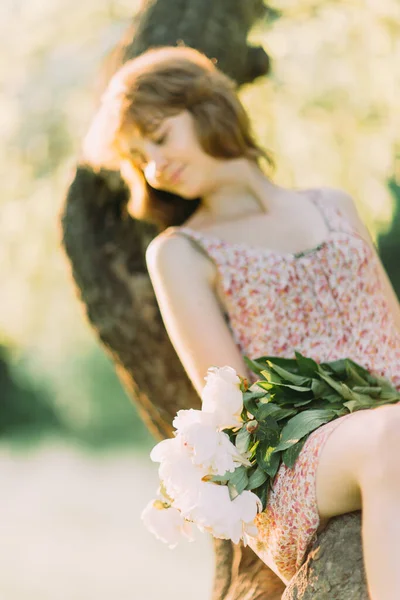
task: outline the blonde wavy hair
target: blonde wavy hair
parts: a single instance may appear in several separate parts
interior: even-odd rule
[[[132,189],[133,204],[130,209],[134,216],[154,222],[162,228],[171,225],[178,225],[185,221],[197,208],[202,199],[190,202],[173,194],[152,189],[146,182],[139,166],[130,158],[124,155],[120,142],[121,132],[127,127],[136,129],[141,136],[152,132],[164,118],[176,115],[185,109],[192,114],[199,142],[205,152],[214,157],[228,159],[245,157],[259,164],[261,159],[265,159],[270,166],[274,166],[271,156],[256,143],[248,115],[237,95],[235,83],[215,66],[214,62],[195,49],[181,46],[151,49],[124,64],[111,80],[102,100],[102,104],[95,118],[84,144],[84,154],[91,165],[119,168]]]

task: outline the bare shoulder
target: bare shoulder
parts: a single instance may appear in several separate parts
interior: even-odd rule
[[[180,264],[180,258],[185,257],[190,253],[190,246],[189,241],[182,236],[174,234],[167,234],[163,232],[157,236],[151,241],[146,250],[146,260],[149,271],[158,266],[169,262],[176,263],[177,259]]]
[[[209,262],[203,257],[186,236],[174,233],[167,233],[163,232],[151,241],[146,250],[146,262],[150,275],[157,273],[169,279],[180,279],[184,277],[186,281],[190,278],[203,278],[208,281],[212,273]]]
[[[355,201],[349,193],[339,188],[324,187],[319,189],[322,193],[322,198],[328,203],[337,207],[355,228],[359,231],[362,236],[367,232],[365,224],[361,218]]]
[[[343,190],[339,188],[327,187],[322,187],[318,189],[320,190],[322,199],[329,203],[334,204],[339,208],[341,208],[346,211],[352,211],[356,210],[356,205],[354,200],[350,194]]]

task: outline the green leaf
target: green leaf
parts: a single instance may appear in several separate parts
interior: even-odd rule
[[[370,394],[366,394],[360,393],[349,387],[346,384],[342,383],[343,388],[344,387],[342,395],[345,400],[353,400],[358,402],[360,409],[366,408],[370,408],[374,407],[376,402],[376,398],[371,396]]]
[[[274,371],[283,379],[290,382],[296,386],[303,386],[310,383],[310,377],[305,377],[301,375],[294,374],[286,369],[283,368],[271,361],[268,362],[270,368]]]
[[[331,403],[337,402],[338,401],[342,402],[342,397],[340,394],[333,392],[332,393],[324,395],[323,400],[325,400]]]
[[[239,466],[241,467],[236,468],[232,474],[229,479],[228,487],[234,488],[239,496],[245,489],[248,483],[248,472],[247,474],[248,469],[243,466]]]
[[[311,387],[301,386],[286,383],[282,382],[275,382],[270,384],[270,389],[271,389],[275,386],[283,387],[288,388],[297,392],[301,392],[302,393],[307,392],[311,392]]]
[[[360,385],[370,384],[371,386],[379,385],[379,377],[375,376],[366,369],[348,357],[346,360],[346,366],[348,373],[348,375],[355,379]],[[386,378],[382,378],[385,385],[390,385],[390,383]]]
[[[228,482],[228,490],[231,502],[232,501],[239,495],[239,494],[235,486],[234,486]]]
[[[235,443],[235,445],[237,449],[240,454],[245,454],[249,448],[251,435],[250,434],[247,430],[245,424],[239,431],[236,436]]]
[[[257,384],[258,386],[267,391],[270,391],[273,387],[272,383],[268,381],[258,381]]]
[[[335,405],[330,405],[332,406],[328,407],[334,411],[336,416],[338,417],[346,415],[349,411],[348,410],[344,405],[345,404],[339,404]]]
[[[275,384],[282,383],[283,381],[281,377],[273,370],[268,368],[267,368],[262,371],[262,374],[266,381],[265,383],[270,384]],[[265,384],[263,387],[265,388]]]
[[[358,404],[356,401],[352,400],[348,401],[343,403],[345,407],[347,407],[350,413],[354,412],[357,410]]]
[[[293,374],[299,374],[298,364],[296,359],[287,358],[274,356],[264,356],[256,359],[257,361],[261,361],[264,365],[270,362],[283,368]]]
[[[389,382],[386,378],[379,376],[372,376],[372,375],[368,373],[368,383],[370,383],[370,385],[376,385],[381,386],[383,390],[390,391],[396,393],[400,397],[399,391],[398,393],[396,389],[397,388],[394,388],[390,381]]]
[[[265,483],[256,490],[254,491],[261,501],[262,505],[262,509],[265,510],[267,505],[270,486],[270,479],[269,476]]]
[[[391,390],[383,390],[379,396],[379,400],[383,400],[388,403],[395,402],[399,402],[400,400],[400,393],[395,390],[389,391]]]
[[[335,416],[335,412],[329,409],[315,409],[311,410],[306,410],[298,414],[294,417],[290,419],[283,429],[282,432],[280,441],[278,445],[275,449],[276,452],[285,450],[299,441],[306,435],[310,433],[322,425],[332,420]]]
[[[314,377],[318,370],[318,363],[312,359],[304,356],[299,352],[295,351],[296,360],[299,368],[300,373],[304,376],[309,377]]]
[[[325,382],[320,379],[313,379],[311,384],[311,388],[315,398],[321,398],[331,393],[332,390],[330,386]]]
[[[374,396],[379,396],[379,395],[382,391],[382,387],[361,386],[353,386],[352,390],[357,393],[369,395]]]
[[[258,447],[256,453],[256,457],[257,463],[270,477],[274,477],[278,469],[280,463],[281,457],[278,453],[274,454],[275,448],[274,446],[269,446],[263,442]]]
[[[259,400],[265,397],[266,396],[265,392],[261,391],[253,391],[247,390],[243,395],[244,401],[247,400]]]
[[[280,428],[276,420],[271,417],[269,417],[258,423],[258,428],[255,433],[255,437],[263,443],[263,445],[271,446],[275,446],[278,444],[280,437]]]
[[[223,475],[212,475],[214,476],[210,477],[210,481],[214,482],[215,483],[221,483],[225,484],[229,481],[230,477],[233,473],[231,472],[227,472]]]
[[[293,468],[294,464],[300,453],[308,437],[309,436],[305,436],[305,437],[292,446],[291,446],[282,452],[282,460],[288,468]]]
[[[323,379],[337,392],[346,400],[355,400],[362,399],[357,397],[359,395],[352,391],[347,385],[340,381],[336,381],[333,377],[321,371],[320,375],[322,379]]]
[[[261,374],[262,370],[265,369],[265,363],[262,357],[257,359],[250,359],[249,357],[245,356],[243,358],[245,363],[250,369],[252,371],[258,374]]]
[[[280,466],[281,462],[281,457],[282,459],[281,453],[273,453],[274,448],[271,448],[271,452],[269,454],[269,463],[267,467],[265,469],[267,473],[270,477],[271,479],[271,483],[277,472]]]
[[[298,410],[297,412],[295,408],[280,408],[281,412],[280,413],[275,415],[274,417],[276,421],[280,421],[287,418],[297,414]]]
[[[257,466],[256,470],[250,475],[246,489],[248,490],[252,490],[261,486],[267,480],[268,476],[267,474],[261,467]]]
[[[255,415],[258,421],[261,421],[271,416],[276,418],[276,415],[280,415],[283,409],[271,402],[267,403],[262,403],[258,404],[257,410]]]
[[[357,365],[353,364],[350,360],[346,360],[346,371],[348,376],[354,384],[361,386],[368,386],[368,381],[365,377],[361,369],[357,368]]]
[[[308,404],[314,400],[312,399],[306,399],[308,400],[304,400],[293,403],[293,405],[295,408],[307,405]]]
[[[250,447],[248,453],[249,456],[250,454],[250,460],[252,459],[260,442],[257,439]]]
[[[243,403],[245,408],[250,414],[254,415],[257,409],[258,401],[268,396],[265,391],[248,391],[243,394]]]
[[[256,415],[255,414],[257,410],[257,403],[255,399],[245,400],[245,398],[243,402],[245,410],[246,411],[241,411],[252,415]],[[242,420],[246,420],[246,416],[245,418]]]
[[[323,368],[328,367],[330,371],[332,371],[341,378],[345,379],[347,374],[346,359],[338,359],[340,360],[333,361],[326,363],[320,363],[319,366],[319,372],[321,368]]]

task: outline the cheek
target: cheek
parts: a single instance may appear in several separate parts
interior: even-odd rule
[[[180,187],[179,192],[182,196],[188,199],[195,199],[203,196],[207,193],[209,185],[209,178],[207,175],[207,171],[202,168],[197,168],[196,166],[192,166],[188,171],[185,179]]]
[[[172,152],[173,152],[184,160],[195,163],[201,163],[205,158],[205,154],[198,140],[191,133],[187,132],[182,132],[181,136],[174,140],[174,149],[171,148]]]

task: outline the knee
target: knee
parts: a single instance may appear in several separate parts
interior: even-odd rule
[[[365,425],[369,428],[365,431],[365,447],[362,477],[366,481],[373,485],[400,485],[400,404],[395,405],[388,405],[369,411],[368,421]]]

